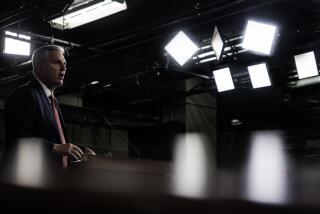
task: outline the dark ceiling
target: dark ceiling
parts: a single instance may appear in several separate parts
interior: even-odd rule
[[[46,43],[53,43],[61,45],[68,49],[68,71],[65,86],[59,90],[61,94],[80,92],[86,97],[87,103],[91,103],[97,107],[117,109],[126,108],[130,105],[136,105],[144,111],[155,111],[154,105],[164,104],[174,96],[188,96],[175,88],[175,82],[189,78],[198,78],[202,81],[197,90],[190,91],[189,94],[206,92],[217,94],[211,75],[212,70],[221,66],[229,65],[234,67],[233,75],[238,77],[236,84],[237,89],[220,96],[228,96],[246,91],[251,91],[247,76],[243,75],[243,66],[267,60],[273,84],[270,97],[274,96],[274,91],[281,91],[280,100],[284,99],[282,92],[286,97],[288,79],[293,73],[294,68],[293,55],[314,49],[318,55],[320,28],[319,18],[320,6],[320,1],[312,0],[287,0],[183,0],[127,0],[128,9],[112,16],[69,30],[62,31],[52,28],[47,22],[49,17],[60,12],[69,1],[34,0],[28,1],[18,1],[10,0],[0,8],[0,30],[31,32],[33,49]],[[259,56],[248,52],[224,58],[220,64],[214,61],[196,65],[197,60],[191,60],[185,66],[181,67],[171,58],[165,55],[164,47],[178,31],[183,30],[200,46],[209,45],[215,24],[219,27],[220,31],[226,39],[232,39],[243,34],[245,23],[250,18],[275,23],[279,29],[275,48],[272,56]],[[10,90],[30,78],[31,66],[27,58],[0,55],[0,96],[5,97]],[[315,96],[309,89],[301,96]],[[90,81],[101,81],[96,85],[89,85]],[[112,87],[102,87],[111,83]],[[151,106],[149,110],[146,106]]]

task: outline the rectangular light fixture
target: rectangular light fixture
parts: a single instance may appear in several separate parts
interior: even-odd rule
[[[243,43],[242,47],[245,49],[255,52],[267,55],[269,55],[271,51],[277,27],[273,25],[270,25],[250,20],[249,20],[246,27]]]
[[[298,75],[299,80],[300,79],[306,78],[319,75],[318,70],[315,55],[313,51],[307,53],[296,55],[294,57]]]
[[[248,69],[251,81],[253,88],[259,88],[269,86],[271,86],[271,82],[269,77],[268,70],[265,62],[260,64],[254,65],[248,67]]]
[[[227,66],[227,68],[225,68],[213,71],[213,73],[214,77],[218,92],[220,92],[234,89],[234,86],[230,70]]]
[[[182,31],[181,31],[166,45],[165,49],[182,67],[199,49],[187,35]]]
[[[224,45],[224,43],[219,32],[217,27],[215,27],[212,39],[211,44],[216,56],[218,61],[219,61],[223,51]]]
[[[30,36],[25,35],[21,34],[14,33],[14,32],[6,31],[5,34],[11,37],[5,37],[4,42],[5,42],[4,45],[3,53],[5,54],[20,55],[25,56],[29,56],[30,54],[30,48],[31,44],[26,40],[30,40],[31,39]],[[16,37],[18,39],[16,39],[12,37]]]
[[[83,7],[92,1],[87,1],[79,6],[75,7],[76,6],[71,5],[67,11],[63,16],[57,18],[50,21],[51,26],[62,30],[67,29],[71,29],[94,21],[127,9],[127,5],[125,1],[121,2],[116,1],[112,0],[104,0],[104,1],[94,4],[87,7]]]

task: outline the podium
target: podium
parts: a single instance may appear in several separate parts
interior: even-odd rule
[[[320,207],[318,202],[320,197],[320,191],[314,191],[314,200],[301,203],[293,200],[286,203],[263,203],[247,199],[241,195],[241,191],[246,187],[240,180],[237,187],[228,192],[225,188],[229,188],[230,178],[221,175],[225,172],[218,171],[209,178],[207,183],[203,183],[203,189],[211,193],[195,197],[181,194],[178,187],[186,180],[181,180],[179,173],[171,162],[152,160],[116,158],[106,158],[96,157],[87,161],[73,164],[67,173],[58,174],[48,182],[42,182],[43,185],[32,186],[10,183],[0,183],[1,192],[0,197],[1,211],[16,211],[20,210],[41,212],[45,211],[56,212],[63,210],[70,211],[106,212],[113,213],[226,213],[319,213]],[[186,188],[189,186],[195,188],[193,181],[181,185]],[[304,196],[292,191],[292,197],[302,198]],[[310,184],[316,190],[318,190],[320,182]],[[297,186],[307,184],[296,182]]]

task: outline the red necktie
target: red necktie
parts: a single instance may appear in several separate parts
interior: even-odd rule
[[[57,108],[57,103],[52,93],[51,97],[50,95],[49,97],[51,101],[51,105],[53,112],[56,123],[58,128],[60,139],[62,144],[66,144],[66,143],[63,131],[60,120],[59,115]],[[66,168],[68,165],[68,156],[63,156],[62,159],[63,168]]]

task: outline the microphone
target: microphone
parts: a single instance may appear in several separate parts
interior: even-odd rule
[[[111,130],[119,136],[123,141],[124,142],[130,147],[134,150],[137,155],[138,158],[141,159],[141,157],[140,153],[136,147],[132,144],[117,130],[110,122],[106,117],[104,114],[102,117],[105,123],[106,124],[107,124],[112,128]]]
[[[103,147],[102,146],[100,141],[97,135],[96,131],[94,131],[94,135],[96,139],[96,140],[98,143],[99,147],[101,150],[104,156],[106,156],[106,153]]]

